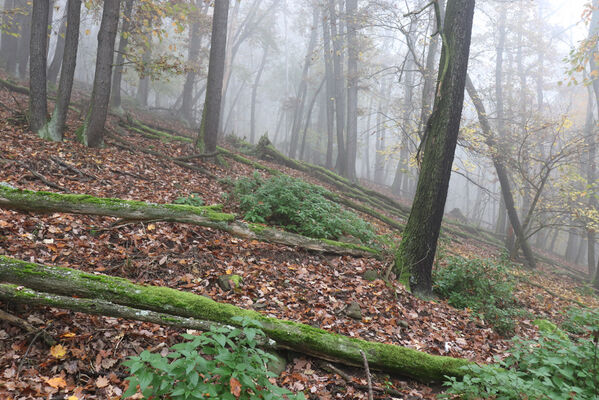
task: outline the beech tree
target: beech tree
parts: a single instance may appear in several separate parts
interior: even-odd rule
[[[49,2],[45,1],[35,1],[32,8],[31,19],[30,53],[31,55],[30,80],[29,115],[30,127],[34,132],[38,132],[46,123],[47,105],[46,80],[46,64],[47,42],[46,38],[48,22]]]
[[[121,0],[105,0],[103,9],[102,20],[98,36],[98,44],[96,65],[92,92],[90,104],[84,123],[78,134],[80,141],[87,146],[92,147],[98,147],[103,146],[104,130],[110,97],[113,55],[116,36],[118,27],[120,4]]]
[[[428,296],[432,293],[432,268],[445,205],[460,125],[464,96],[475,0],[448,0],[444,27],[441,31],[443,42],[436,93],[432,114],[427,125],[422,143],[423,157],[414,202],[396,257],[394,269],[400,280],[417,295]],[[438,1],[432,1],[437,11],[437,19],[441,18]]]
[[[196,140],[196,147],[201,144],[204,148],[204,152],[211,153],[216,151],[219,129],[225,58],[227,38],[227,27],[229,4],[229,0],[215,1],[213,19],[208,77],[205,104],[199,133]]]

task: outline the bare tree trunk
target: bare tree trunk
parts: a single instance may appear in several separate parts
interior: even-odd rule
[[[370,156],[370,138],[371,134],[370,133],[372,116],[372,112],[374,97],[370,95],[370,100],[369,105],[367,110],[368,114],[366,125],[366,130],[364,151],[366,168],[366,179],[371,181],[372,177],[371,173]]]
[[[359,84],[358,69],[358,50],[357,32],[358,26],[357,17],[357,0],[346,0],[347,35],[348,57],[347,101],[347,147],[346,160],[345,177],[353,181],[356,181],[357,138],[358,110],[358,88]]]
[[[501,5],[498,26],[498,41],[496,49],[495,84],[496,109],[497,119],[497,124],[496,126],[499,138],[505,138],[505,120],[503,94],[503,54],[505,46],[506,32],[506,22],[507,10],[506,5]],[[497,234],[506,235],[507,213],[504,200],[502,196],[500,201],[498,215],[497,223],[495,231]]]
[[[440,63],[437,95],[434,103],[433,112],[426,129],[423,141],[424,151],[418,183],[412,209],[396,256],[395,270],[397,275],[404,284],[417,295],[428,296],[432,293],[432,268],[442,221],[456,145],[460,126],[471,38],[472,24],[475,0],[449,0],[442,34],[444,38]],[[434,2],[439,20],[441,18],[438,3]]]
[[[309,106],[305,124],[303,132],[303,136],[301,146],[299,157],[300,160],[303,160],[305,147],[306,143],[307,132],[309,127],[314,106],[319,95],[325,83],[326,79],[325,77],[315,92]]]
[[[486,142],[489,147],[494,150],[492,153],[492,157],[501,188],[502,194],[513,230],[518,239],[526,260],[528,267],[532,269],[536,268],[536,263],[533,255],[519,220],[510,186],[507,172],[502,159],[502,152],[498,147],[492,132],[483,103],[470,79],[467,77],[466,88],[475,106],[480,123],[486,138]]]
[[[65,49],[65,40],[67,28],[67,21],[66,12],[61,22],[57,37],[56,48],[51,62],[48,68],[47,77],[49,83],[56,84],[61,67],[62,62]]]
[[[338,17],[335,5],[335,0],[328,0],[329,16],[329,20],[331,32],[331,37],[333,45],[333,71],[335,83],[335,109],[336,123],[337,145],[337,157],[336,166],[339,173],[343,176],[345,175],[346,157],[346,151],[344,135],[345,129],[345,102],[344,95],[343,60],[343,45],[342,40],[338,32],[337,21]]]
[[[18,62],[18,76],[23,80],[27,74],[27,66],[29,61],[30,53],[31,22],[32,5],[25,0],[17,0],[17,4],[21,11],[16,18],[19,24],[19,30],[18,49],[16,54]],[[45,24],[44,31],[46,26]]]
[[[213,17],[210,56],[207,83],[206,98],[200,131],[195,144],[197,148],[200,144],[204,146],[203,150],[208,153],[215,153],[219,132],[220,116],[226,48],[227,40],[227,27],[229,4],[229,0],[216,1]]]
[[[263,49],[263,53],[261,63],[255,78],[254,84],[252,88],[251,103],[251,119],[250,136],[250,143],[254,144],[256,137],[256,119],[255,117],[256,111],[257,93],[261,78],[265,67],[269,49],[269,45],[267,43]]]
[[[121,26],[121,35],[119,41],[119,43],[112,80],[111,97],[111,108],[120,112],[122,112],[121,105],[121,85],[124,67],[123,66],[125,59],[125,54],[128,44],[134,0],[124,0],[124,7]]]
[[[138,104],[142,107],[147,107],[148,105],[149,90],[150,78],[148,73],[144,72],[140,78],[138,84],[136,96],[136,100]],[[151,63],[152,59],[152,36],[151,32],[147,34],[147,42],[142,59],[145,69]]]
[[[308,84],[308,75],[309,69],[312,63],[313,54],[316,43],[318,28],[319,8],[314,6],[313,11],[312,31],[304,60],[304,64],[298,91],[298,95],[296,101],[296,106],[291,133],[289,153],[289,157],[295,158],[296,156],[301,127],[304,119],[304,109],[306,101]]]
[[[109,104],[111,88],[112,65],[114,54],[115,41],[118,27],[120,4],[121,0],[105,0],[104,3],[102,19],[98,36],[98,46],[94,81],[90,103],[86,118],[79,137],[80,141],[87,146],[92,147],[99,147],[103,145],[104,135],[104,128]]]
[[[63,133],[67,116],[68,108],[71,96],[77,59],[79,35],[80,20],[81,0],[68,0],[67,7],[67,28],[63,54],[62,64],[57,98],[54,110],[51,118],[47,125],[40,132],[40,137],[55,141],[61,141],[63,137]]]
[[[29,120],[31,129],[36,133],[46,124],[47,112],[46,68],[47,52],[47,30],[48,24],[49,2],[45,0],[43,1],[34,1],[31,14],[31,19],[30,52],[31,56],[30,79],[29,114]]]
[[[325,71],[326,85],[325,97],[326,103],[326,119],[327,141],[326,160],[325,164],[326,168],[332,170],[333,168],[333,155],[335,118],[334,112],[335,108],[334,98],[335,94],[335,81],[333,69],[333,62],[331,52],[331,47],[330,28],[328,24],[326,16],[322,17],[323,44]]]

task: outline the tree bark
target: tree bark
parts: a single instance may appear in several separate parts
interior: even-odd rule
[[[147,107],[148,105],[150,78],[148,73],[144,72],[139,78],[136,96],[136,102],[143,108]],[[148,67],[152,60],[152,39],[151,28],[150,31],[146,37],[147,44],[146,42],[142,60],[144,68],[149,68]]]
[[[304,127],[301,146],[300,148],[299,159],[302,160],[304,159],[304,154],[306,142],[307,133],[311,120],[313,109],[319,94],[323,87],[326,79],[325,77],[321,82],[321,83],[316,90],[308,107],[308,111]]]
[[[251,103],[251,110],[250,143],[254,144],[256,139],[256,113],[257,93],[261,78],[265,67],[269,49],[269,45],[265,43],[263,50],[262,60],[255,78],[254,84],[252,88]]]
[[[124,69],[123,65],[125,60],[125,54],[127,49],[131,27],[131,16],[132,18],[134,0],[124,0],[124,7],[121,27],[121,31],[112,80],[111,96],[111,100],[110,104],[112,109],[116,110],[120,113],[122,112],[121,103],[121,86],[123,73]]]
[[[358,124],[358,88],[359,84],[358,69],[358,62],[359,52],[357,36],[358,24],[357,6],[358,0],[346,0],[347,36],[348,55],[347,102],[347,149],[346,158],[345,177],[353,181],[356,181],[356,171]]]
[[[54,110],[51,119],[47,124],[39,133],[42,138],[55,141],[62,141],[72,90],[77,59],[79,35],[80,20],[81,0],[68,0],[67,7],[67,29],[63,49],[62,67],[58,68],[61,70],[57,98]]]
[[[31,21],[32,5],[25,0],[17,0],[17,4],[21,11],[15,18],[18,22],[19,26],[19,30],[18,49],[16,54],[18,65],[18,74],[21,79],[25,78],[27,74],[27,66],[29,61],[30,53],[31,25]],[[44,31],[46,26],[45,24]]]
[[[30,129],[36,133],[46,124],[47,112],[47,84],[46,80],[47,40],[48,15],[49,11],[49,1],[34,1],[31,14],[31,21],[30,48],[29,52],[31,56],[30,79],[29,115]]]
[[[111,89],[112,63],[113,61],[115,41],[118,27],[120,4],[121,0],[105,0],[104,3],[102,19],[98,36],[98,45],[95,75],[90,104],[85,120],[79,135],[80,141],[85,145],[91,147],[99,147],[103,145],[104,135],[104,128],[109,104]]]
[[[229,0],[216,1],[213,17],[211,43],[209,65],[207,82],[206,97],[200,132],[196,141],[196,148],[201,141],[205,152],[210,153],[215,152],[219,133],[221,103],[227,39],[227,27],[229,4]]]
[[[444,209],[458,135],[464,97],[464,92],[468,63],[475,0],[448,0],[444,27],[442,31],[443,43],[436,97],[432,115],[427,126],[423,141],[424,149],[422,164],[412,209],[396,257],[395,271],[400,280],[415,294],[428,297],[432,292],[432,270]]]
[[[496,106],[497,122],[496,127],[499,138],[505,138],[505,119],[503,95],[503,55],[505,46],[507,9],[505,5],[501,5],[498,26],[498,40],[496,50],[495,81],[495,90]],[[496,234],[506,235],[507,211],[503,197],[501,197],[496,228]]]
[[[235,215],[218,212],[220,206],[196,207],[168,204],[153,204],[144,202],[101,198],[84,195],[61,194],[44,192],[37,192],[15,189],[0,185],[0,208],[44,213],[57,212],[115,217],[135,221],[159,220],[170,222],[186,223],[221,230],[240,238],[300,247],[308,250],[365,257],[379,257],[379,251],[362,246],[327,240],[314,239],[256,224],[247,224],[240,222],[235,222]]]
[[[17,21],[13,17],[12,12],[17,6],[16,0],[5,0],[2,19],[1,39],[0,50],[1,64],[9,75],[16,75],[17,59],[16,55],[18,47],[18,26]]]
[[[326,16],[322,17],[323,44],[325,71],[326,87],[325,97],[326,105],[326,118],[327,140],[326,160],[325,167],[331,171],[333,168],[333,158],[334,136],[335,115],[334,114],[335,107],[334,103],[335,89],[335,82],[333,70],[333,63],[330,46],[331,46],[330,30]]]
[[[49,83],[56,84],[63,60],[64,55],[66,38],[67,26],[67,13],[66,11],[64,16],[63,16],[57,36],[56,48],[51,62],[48,68],[47,77]]]
[[[481,126],[486,138],[487,146],[491,149],[493,161],[500,184],[504,202],[511,225],[523,251],[528,267],[532,269],[536,268],[536,262],[533,254],[519,220],[509,182],[507,172],[502,159],[502,152],[495,141],[487,116],[483,103],[470,79],[467,77],[466,88],[475,106]]]
[[[0,281],[25,286],[25,292],[20,293],[13,285],[1,285],[3,296],[24,297],[31,294],[35,300],[47,297],[47,304],[57,301],[66,302],[68,296],[75,296],[79,299],[99,300],[99,307],[105,306],[107,302],[140,311],[132,311],[139,315],[148,311],[161,314],[167,313],[178,317],[189,318],[229,325],[239,325],[232,317],[245,316],[260,322],[265,335],[275,341],[277,346],[319,358],[354,366],[362,365],[361,350],[366,354],[370,367],[390,373],[411,377],[424,382],[441,381],[447,376],[463,377],[464,371],[459,368],[471,363],[467,360],[431,355],[409,348],[351,338],[299,323],[267,317],[255,311],[242,309],[229,304],[217,303],[209,298],[168,288],[136,285],[125,279],[96,274],[89,274],[74,269],[48,266],[17,260],[0,255]],[[94,308],[88,300],[82,309]],[[38,292],[47,292],[49,296]],[[67,306],[63,303],[56,306]]]
[[[343,50],[341,37],[338,33],[337,21],[338,17],[335,5],[335,0],[328,0],[330,30],[333,47],[333,71],[335,86],[335,92],[334,99],[336,123],[337,147],[337,155],[336,166],[338,172],[343,176],[345,175],[346,159],[346,150],[344,134],[345,130],[345,107],[343,67]]]

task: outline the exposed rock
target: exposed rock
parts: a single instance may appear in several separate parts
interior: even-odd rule
[[[243,279],[241,276],[237,275],[222,275],[218,277],[217,283],[221,289],[225,291],[229,291],[235,288],[240,287]]]
[[[377,271],[372,269],[369,269],[364,272],[363,277],[366,280],[371,282],[377,280],[375,279],[379,279],[379,275]]]
[[[346,308],[345,312],[348,317],[358,320],[362,320],[362,312],[358,302],[354,301]]]

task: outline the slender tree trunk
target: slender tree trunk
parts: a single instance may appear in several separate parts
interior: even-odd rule
[[[47,118],[46,65],[47,55],[47,33],[49,6],[49,2],[45,0],[43,1],[34,1],[31,14],[31,19],[30,52],[31,56],[30,79],[29,120],[31,129],[36,133],[45,125]]]
[[[379,100],[376,123],[375,152],[374,182],[378,184],[384,184],[385,180],[385,157],[383,153],[386,147],[385,142],[386,127],[383,121],[383,109],[384,111],[383,102],[387,100],[384,97]],[[381,93],[383,93],[383,89],[381,86]]]
[[[359,84],[358,69],[358,53],[357,28],[358,30],[357,0],[346,0],[347,35],[348,57],[347,101],[347,147],[346,160],[345,177],[353,181],[356,181],[357,138],[358,112],[358,88]]]
[[[367,110],[368,114],[366,125],[366,130],[364,151],[366,168],[366,178],[369,182],[372,178],[371,172],[370,157],[370,138],[371,134],[370,133],[371,127],[372,113],[374,98],[373,96],[370,96],[370,100],[369,105]]]
[[[27,66],[29,61],[30,53],[31,22],[32,5],[26,0],[18,0],[17,3],[22,13],[20,13],[16,19],[19,21],[19,33],[17,57],[18,61],[18,74],[21,79],[25,78],[27,74]],[[45,30],[46,24],[43,29]]]
[[[312,31],[304,60],[304,64],[296,102],[296,106],[292,128],[290,141],[289,156],[291,159],[296,157],[301,127],[304,119],[304,109],[306,101],[308,84],[308,75],[309,69],[312,63],[313,54],[316,43],[318,29],[319,11],[318,7],[314,7],[313,12]]]
[[[396,257],[395,271],[401,281],[417,295],[428,296],[432,293],[432,268],[442,221],[461,118],[467,72],[475,0],[449,0],[446,11],[445,24],[442,30],[443,42],[436,96],[432,115],[425,131],[423,158],[414,202]],[[438,18],[441,18],[438,3],[434,2]]]
[[[65,49],[65,45],[67,26],[67,22],[66,11],[65,15],[62,19],[58,33],[57,37],[56,48],[51,62],[48,68],[47,78],[49,83],[56,84],[61,67],[62,62]]]
[[[229,128],[234,116],[236,115],[235,109],[237,105],[238,102],[242,96],[243,90],[245,87],[246,83],[247,82],[243,81],[240,86],[235,96],[228,112],[226,121],[224,125],[224,129],[222,129],[224,133],[231,132]]]
[[[122,112],[121,103],[121,85],[124,67],[125,55],[128,45],[133,8],[134,0],[124,0],[124,7],[121,26],[121,32],[112,80],[111,97],[111,101],[110,105],[112,109]]]
[[[81,0],[68,0],[67,7],[67,26],[60,77],[57,100],[55,106],[51,119],[45,127],[40,132],[40,137],[58,142],[62,140],[71,96],[77,59],[80,21]]]
[[[109,104],[111,88],[112,65],[114,54],[115,41],[118,27],[120,4],[121,0],[104,0],[103,14],[98,37],[98,46],[94,81],[89,109],[79,137],[80,141],[87,146],[92,147],[99,147],[103,145],[104,133],[104,128]]]
[[[150,78],[148,73],[144,72],[142,76],[140,76],[137,89],[136,98],[137,103],[142,107],[147,107],[148,105]],[[145,68],[151,63],[152,59],[152,33],[148,33],[146,38],[147,42],[142,59],[143,64]]]
[[[470,79],[467,77],[466,88],[475,106],[480,123],[486,138],[486,142],[489,148],[493,149],[492,154],[493,161],[500,184],[503,198],[506,208],[513,230],[519,241],[529,268],[533,269],[536,268],[536,263],[531,249],[526,238],[519,220],[509,182],[508,174],[503,162],[501,149],[498,146],[492,132],[483,103]]]
[[[596,149],[595,126],[595,121],[593,115],[594,102],[592,96],[592,92],[589,86],[589,97],[585,127],[585,140],[587,148],[587,164],[586,169],[589,204],[590,209],[597,209],[597,202],[595,197],[596,193],[595,189],[596,181]],[[591,227],[587,227],[587,241],[588,247],[587,252],[588,270],[589,276],[594,277],[595,273],[595,253],[596,231]]]
[[[498,41],[496,49],[495,82],[496,111],[497,117],[497,122],[496,126],[499,139],[505,138],[505,119],[503,95],[503,54],[505,46],[506,32],[506,23],[507,9],[505,5],[501,5],[498,26]],[[502,195],[500,202],[497,223],[495,230],[497,234],[506,235],[507,213],[505,202]]]
[[[332,170],[333,168],[333,155],[335,119],[335,105],[334,101],[335,91],[335,81],[333,69],[333,63],[331,51],[331,47],[330,28],[328,24],[328,19],[324,15],[322,19],[323,45],[325,70],[326,86],[325,96],[326,104],[326,121],[327,141],[326,160],[325,165],[327,169]]]
[[[261,63],[255,78],[254,84],[252,88],[251,102],[250,133],[250,143],[255,143],[256,137],[256,113],[257,93],[261,78],[265,67],[269,49],[269,45],[265,45],[263,49],[263,53]]]
[[[196,147],[201,143],[204,147],[204,151],[208,153],[215,152],[219,133],[220,115],[226,50],[227,36],[227,27],[229,4],[229,0],[222,0],[215,2],[213,18],[211,42],[209,66],[207,82],[206,98],[200,131],[196,141]]]
[[[300,152],[299,157],[300,161],[304,159],[304,153],[306,142],[307,132],[309,127],[314,106],[318,97],[325,83],[326,79],[325,77],[315,92],[309,105],[306,120],[304,127]]]
[[[337,159],[336,163],[338,172],[343,176],[345,175],[346,157],[346,151],[344,135],[345,129],[345,101],[344,97],[343,56],[342,39],[338,33],[337,20],[338,18],[335,5],[335,0],[328,0],[329,16],[329,20],[331,32],[331,37],[333,45],[333,70],[335,85],[335,109],[336,123],[337,145]]]

